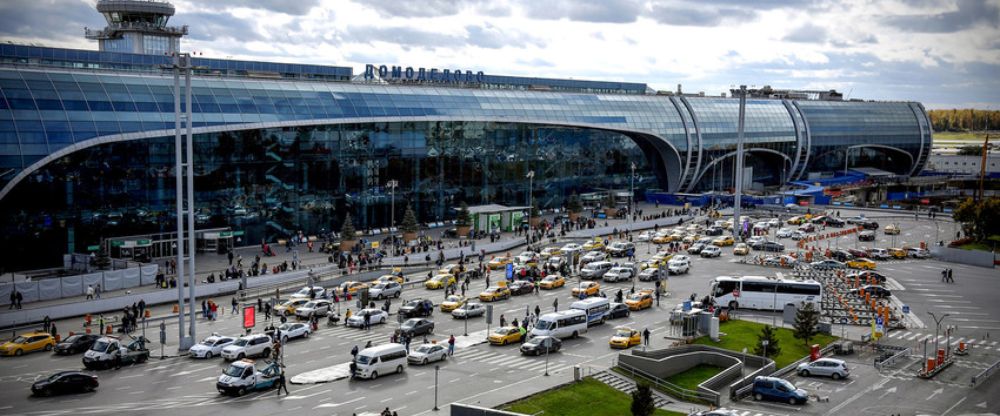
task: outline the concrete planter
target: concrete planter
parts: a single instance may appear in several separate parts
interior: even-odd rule
[[[356,244],[357,244],[357,240],[345,240],[340,242],[340,250],[343,251],[351,251]]]
[[[604,209],[605,215],[609,218],[611,218],[617,215],[619,209],[615,208],[606,208]]]
[[[404,232],[402,235],[404,241],[408,243],[412,241],[417,239],[418,235],[416,232]]]
[[[467,225],[461,225],[456,227],[456,231],[458,236],[461,237],[468,236],[471,229],[471,226]]]

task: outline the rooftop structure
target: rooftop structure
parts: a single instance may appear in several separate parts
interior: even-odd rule
[[[175,53],[180,50],[179,44],[180,38],[188,33],[188,26],[167,26],[168,21],[175,11],[173,5],[165,1],[147,0],[99,0],[96,8],[106,19],[108,26],[100,30],[85,29],[85,34],[88,39],[97,40],[101,51],[162,55]]]

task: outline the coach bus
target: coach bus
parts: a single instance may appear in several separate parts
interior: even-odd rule
[[[822,285],[818,282],[811,280],[804,281],[779,279],[762,276],[745,276],[741,277],[725,276],[715,277],[711,285],[711,293],[718,305],[725,305],[732,309],[744,308],[749,309],[781,311],[787,303],[799,306],[804,303],[811,303],[819,311],[822,296]]]

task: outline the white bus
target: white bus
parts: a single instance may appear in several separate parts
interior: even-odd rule
[[[822,285],[818,282],[812,280],[804,281],[779,279],[760,276],[745,276],[741,277],[721,276],[715,278],[711,285],[711,293],[718,305],[725,305],[732,309],[741,308],[778,311],[783,310],[786,304],[793,304],[800,307],[802,303],[812,303],[816,309],[820,310],[820,301],[822,297]]]
[[[576,337],[588,331],[587,317],[586,313],[577,309],[569,309],[569,310],[543,314],[538,320],[530,334],[531,337],[540,336],[551,336],[559,338]]]
[[[586,314],[588,326],[591,326],[604,323],[607,318],[607,314],[610,309],[610,302],[608,298],[600,297],[591,297],[578,301],[574,302],[570,305],[570,309],[581,310]]]

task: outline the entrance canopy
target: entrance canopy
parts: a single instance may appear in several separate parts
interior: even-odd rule
[[[511,231],[520,224],[530,207],[524,206],[515,206],[511,207],[497,204],[484,204],[486,205],[471,206],[468,208],[472,219],[472,225],[475,230],[488,232],[497,231]]]

